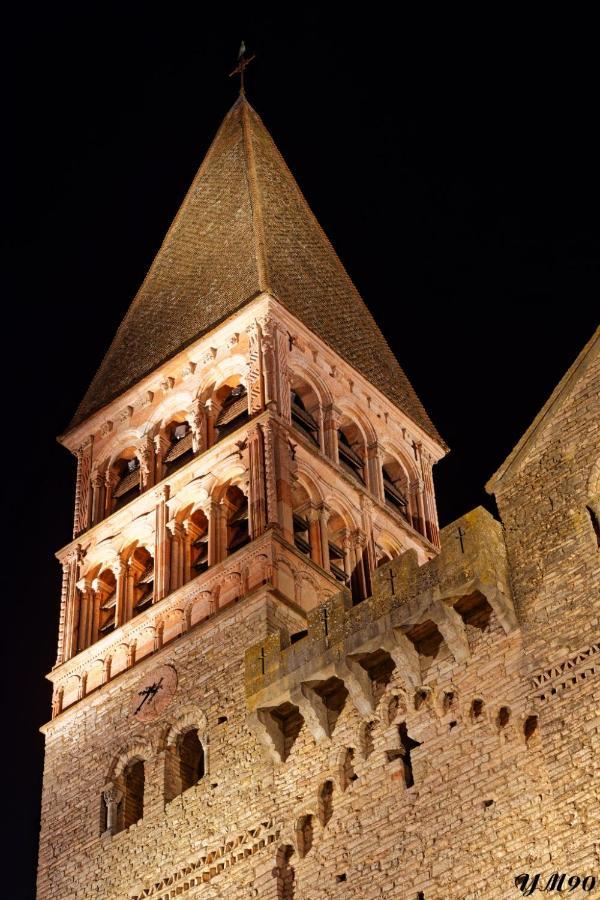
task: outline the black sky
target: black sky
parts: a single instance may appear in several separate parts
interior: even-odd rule
[[[233,66],[241,36],[257,57],[248,74],[248,93],[452,452],[438,468],[436,482],[442,525],[481,502],[494,509],[482,486],[511,449],[597,325],[600,275],[600,197],[596,49],[585,40],[592,23],[484,21],[393,20],[375,8],[359,17],[289,9],[286,18],[226,6],[208,23],[202,4],[63,4],[59,9],[28,3],[5,17],[2,62],[4,88],[2,160],[4,208],[2,243],[5,437],[2,592],[6,633],[3,677],[5,744],[9,757],[8,799],[14,848],[3,896],[33,897],[43,742],[36,728],[48,718],[50,691],[44,677],[55,657],[60,587],[54,552],[71,538],[74,460],[54,441],[73,413],[142,278],[237,88],[227,74]]]

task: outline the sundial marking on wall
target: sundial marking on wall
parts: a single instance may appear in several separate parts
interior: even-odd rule
[[[169,665],[164,665],[150,671],[141,679],[132,695],[130,707],[130,713],[137,721],[148,722],[159,716],[170,703],[175,693],[177,686],[177,673],[174,667]]]

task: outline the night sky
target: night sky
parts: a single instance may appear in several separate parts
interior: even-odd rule
[[[5,439],[2,586],[4,637],[3,695],[6,764],[3,788],[4,823],[9,823],[15,847],[6,847],[2,897],[33,897],[43,743],[36,729],[49,718],[50,688],[44,676],[55,660],[60,592],[59,568],[52,554],[71,538],[75,462],[54,438],[65,428],[146,271],[223,116],[236,98],[236,84],[229,78],[241,37],[257,56],[247,73],[247,92],[452,452],[435,470],[441,524],[482,503],[495,510],[482,486],[510,451],[597,325],[600,275],[600,193],[596,49],[586,47],[586,23],[569,26],[504,21],[390,22],[373,10],[368,19],[338,18],[303,11],[285,20],[224,6],[221,21],[207,22],[201,4],[135,4],[26,5],[3,22],[3,233],[2,250]]]

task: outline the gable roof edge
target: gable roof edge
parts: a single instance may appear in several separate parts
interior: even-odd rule
[[[588,367],[594,351],[600,348],[600,325],[555,388],[546,402],[535,418],[506,459],[485,485],[486,491],[490,494],[494,494],[500,485],[509,474],[518,471],[525,458],[525,452],[536,443],[543,432],[546,424],[554,413],[558,411],[569,395],[571,390],[577,383]]]

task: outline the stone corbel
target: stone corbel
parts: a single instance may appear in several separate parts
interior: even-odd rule
[[[321,743],[331,737],[327,707],[321,696],[307,684],[300,684],[293,688],[290,693],[291,702],[297,706],[306,724],[317,743]]]
[[[342,680],[352,700],[360,715],[367,717],[373,714],[375,707],[371,681],[368,674],[358,661],[346,657],[336,662],[334,666],[336,676]]]
[[[470,658],[470,651],[465,626],[459,614],[451,607],[446,606],[443,602],[438,600],[433,602],[428,611],[428,616],[437,626],[453,656],[458,663],[464,662]]]
[[[489,603],[497,617],[499,622],[507,635],[518,627],[518,622],[512,600],[503,591],[497,583],[478,581],[476,587],[485,597]]]
[[[417,688],[421,686],[422,680],[419,654],[414,645],[399,629],[392,629],[391,634],[387,637],[382,645],[382,649],[386,650],[390,655],[401,674],[410,687]]]
[[[246,718],[246,723],[264,749],[267,755],[273,763],[278,764],[284,762],[284,735],[281,727],[268,710],[264,709],[258,709],[254,712],[249,714]]]

